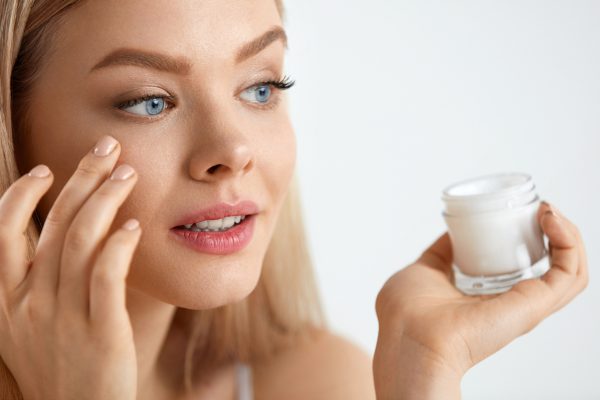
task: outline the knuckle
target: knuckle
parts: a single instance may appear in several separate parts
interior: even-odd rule
[[[77,227],[72,227],[68,232],[66,236],[65,245],[66,249],[74,251],[78,251],[85,247],[85,243],[86,244],[90,235],[89,231],[85,231],[81,228]]]
[[[111,272],[109,268],[104,268],[97,266],[94,270],[92,281],[95,289],[103,293],[106,293],[111,290],[114,286],[118,278],[115,275],[115,273]]]
[[[67,209],[59,206],[53,206],[49,212],[44,222],[44,226],[55,226],[53,227],[60,226],[63,222],[61,221],[66,221],[68,218],[68,213]]]
[[[77,173],[84,178],[95,178],[100,175],[104,175],[100,166],[100,165],[92,160],[91,156],[87,156],[82,158],[78,165],[77,169]]]
[[[110,202],[115,198],[116,192],[115,188],[111,186],[113,185],[102,185],[94,194],[97,200],[102,203]]]
[[[33,294],[28,296],[25,304],[25,308],[26,316],[30,324],[34,325],[45,319],[48,315],[51,307],[48,301],[41,296]]]

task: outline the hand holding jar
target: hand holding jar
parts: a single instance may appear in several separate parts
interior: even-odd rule
[[[378,294],[376,308],[379,324],[379,332],[373,363],[377,399],[459,399],[461,377],[473,366],[502,348],[518,337],[529,332],[547,317],[567,304],[588,285],[588,269],[584,245],[578,229],[553,206],[543,201],[537,210],[536,218],[544,234],[549,238],[550,269],[540,278],[522,280],[503,293],[476,295],[466,295],[454,286],[452,244],[448,234],[444,234],[427,249],[416,262],[392,275],[386,282]]]

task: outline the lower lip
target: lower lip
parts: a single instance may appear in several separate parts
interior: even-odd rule
[[[221,255],[231,254],[239,251],[248,245],[252,238],[254,227],[254,222],[256,215],[249,215],[242,222],[226,231],[220,232],[216,231],[206,232],[195,232],[187,230],[173,228],[170,230],[175,236],[177,240],[181,240],[182,242],[198,252]]]

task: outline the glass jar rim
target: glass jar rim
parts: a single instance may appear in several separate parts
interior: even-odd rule
[[[473,219],[484,218],[496,218],[499,216],[514,214],[523,212],[536,205],[537,203],[538,207],[541,202],[540,196],[536,195],[532,200],[520,205],[516,207],[508,208],[503,208],[486,210],[469,213],[452,214],[445,210],[441,212],[443,218],[454,219],[468,219],[475,218]]]
[[[531,175],[523,173],[518,173],[501,173],[484,175],[460,181],[446,187],[443,191],[442,200],[451,202],[458,201],[474,201],[507,196],[522,193],[528,193],[535,189]]]

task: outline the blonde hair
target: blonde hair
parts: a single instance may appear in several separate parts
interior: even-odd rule
[[[208,310],[191,310],[180,308],[176,310],[177,315],[190,322],[185,356],[183,380],[186,389],[190,390],[195,373],[236,359],[250,363],[269,357],[311,335],[315,328],[325,328],[327,324],[322,308],[305,237],[297,177],[294,175],[263,262],[261,275],[254,291],[245,299],[239,302]],[[68,9],[82,2],[82,0],[0,0],[0,150],[3,154],[0,169],[0,194],[22,175],[17,166],[15,154],[19,136],[28,133],[27,113],[30,89],[38,78],[43,60],[49,55],[54,32]],[[12,375],[0,357],[0,399],[22,399],[21,393]],[[40,232],[40,223],[32,218],[26,232],[29,260],[33,259]],[[282,0],[275,0],[282,20],[284,13]]]

